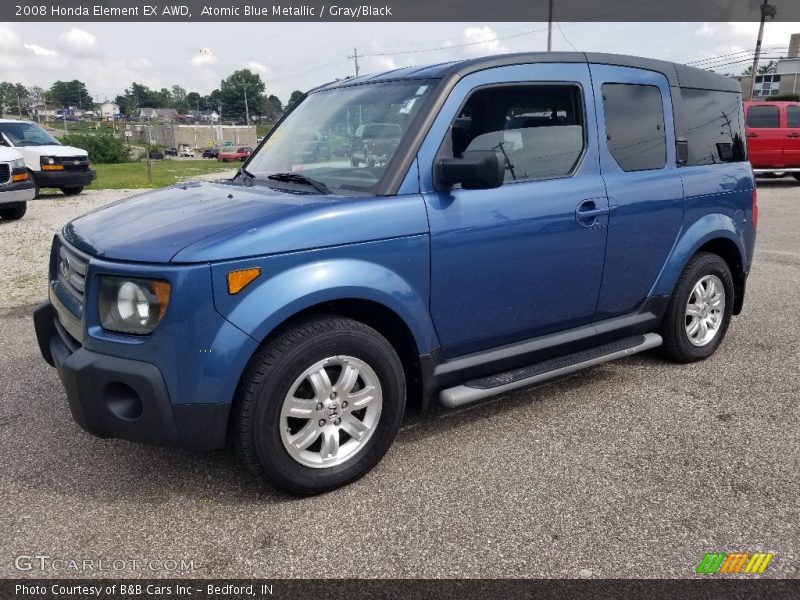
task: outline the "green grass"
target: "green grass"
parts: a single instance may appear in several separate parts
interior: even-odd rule
[[[239,164],[227,163],[220,163],[215,160],[165,160],[152,162],[152,183],[147,182],[146,162],[138,162],[115,164],[97,164],[93,166],[97,173],[97,179],[88,189],[128,189],[158,187],[163,187],[195,177],[238,168]]]
[[[109,122],[87,122],[82,121],[78,122],[67,122],[67,133],[86,134],[96,134],[102,132],[110,132],[114,131],[112,126],[113,124]],[[59,120],[51,119],[42,125],[61,132],[64,132],[64,122]]]

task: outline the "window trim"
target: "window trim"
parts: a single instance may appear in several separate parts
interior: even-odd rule
[[[535,87],[550,86],[573,87],[577,88],[581,105],[583,122],[582,127],[583,141],[581,153],[570,172],[565,175],[532,179],[521,179],[506,181],[499,187],[508,185],[521,184],[572,178],[580,169],[586,157],[589,142],[588,135],[587,104],[583,86],[580,82],[572,81],[517,81],[507,82],[491,83],[477,86],[471,89],[457,109],[454,120],[460,115],[466,105],[475,93],[488,89],[512,87]],[[451,121],[434,157],[432,171],[432,181],[434,190],[438,192],[460,189],[445,185],[440,182],[437,175],[437,166],[443,158],[452,158],[452,156],[445,156],[445,152],[449,144],[448,138],[451,134],[453,121]]]
[[[610,157],[623,173],[634,173],[664,170],[670,168],[669,153],[669,142],[667,134],[666,115],[664,108],[664,95],[660,86],[654,83],[635,83],[615,81],[603,81],[600,86],[600,98],[603,108],[603,125],[606,136],[606,149]],[[643,169],[634,169],[628,170],[623,167],[619,162],[609,146],[609,141],[608,123],[603,88],[608,85],[651,87],[657,90],[659,95],[662,120],[662,131],[664,138],[664,162],[663,166]],[[679,140],[676,133],[675,141]]]

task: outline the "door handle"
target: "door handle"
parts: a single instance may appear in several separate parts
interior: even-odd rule
[[[746,137],[751,138],[759,137],[758,136],[758,134],[750,132],[748,132],[747,134],[746,132]]]
[[[600,206],[598,207],[596,202],[593,200],[585,200],[576,208],[576,219],[583,227],[591,227],[595,225],[598,217],[609,214],[610,210],[608,207]]]
[[[800,137],[800,133],[789,133],[787,136],[787,138],[796,138]]]

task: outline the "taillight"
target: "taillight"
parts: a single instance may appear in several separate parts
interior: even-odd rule
[[[752,194],[752,217],[751,217],[754,228],[757,227],[758,219],[758,210],[757,195],[757,191],[754,187]]]

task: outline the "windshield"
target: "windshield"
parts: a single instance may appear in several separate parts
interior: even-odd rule
[[[58,141],[44,129],[35,123],[1,123],[0,129],[11,142],[15,146],[30,146],[53,145],[59,145]]]
[[[299,173],[332,189],[371,191],[376,189],[397,149],[424,100],[431,94],[434,82],[417,80],[359,85],[310,94],[296,109],[291,112],[254,155],[246,168],[256,179],[265,179],[277,174]]]

